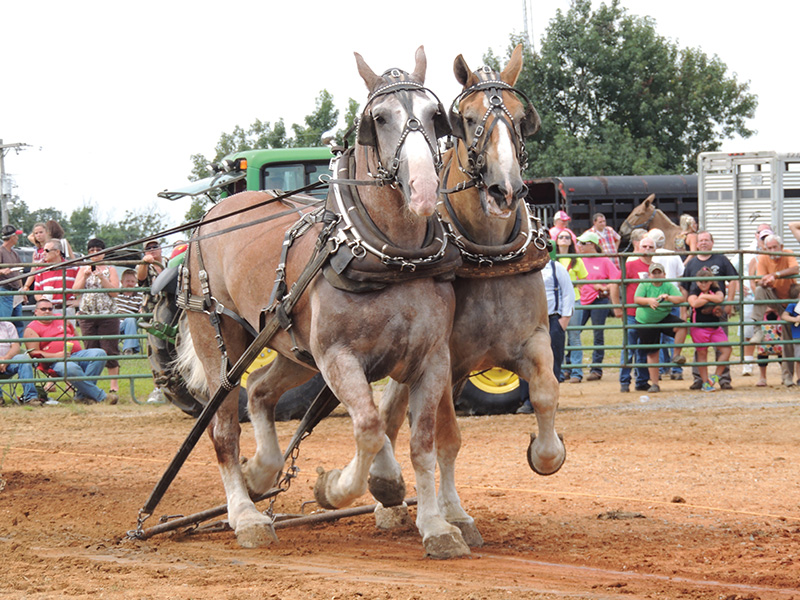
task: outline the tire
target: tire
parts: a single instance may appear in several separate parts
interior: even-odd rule
[[[287,391],[282,395],[275,409],[275,421],[285,421],[299,419],[305,415],[306,411],[317,395],[326,385],[321,374],[317,373],[310,380],[303,384]]]
[[[519,377],[514,373],[498,368],[493,368],[483,372],[471,375],[464,384],[462,391],[455,402],[456,412],[461,415],[470,415],[475,416],[484,415],[513,414],[523,403],[522,393]]]

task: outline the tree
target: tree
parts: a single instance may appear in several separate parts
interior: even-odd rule
[[[165,217],[157,211],[155,205],[139,210],[130,210],[126,211],[122,220],[116,223],[105,223],[100,225],[95,236],[103,239],[107,247],[118,245],[158,233],[166,228]]]
[[[617,175],[695,172],[698,152],[719,150],[721,139],[737,136],[748,137],[754,133],[745,124],[755,113],[758,98],[748,92],[749,83],[738,83],[718,56],[708,57],[698,49],[685,49],[657,34],[652,18],[632,16],[616,0],[592,10],[591,0],[573,0],[568,12],[558,11],[547,28],[538,55],[527,48],[525,64],[517,86],[530,97],[542,117],[542,130],[527,143],[530,159],[527,176]],[[498,61],[489,53],[487,62],[496,65]]]

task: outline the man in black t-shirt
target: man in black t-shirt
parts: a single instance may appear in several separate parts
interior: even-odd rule
[[[710,254],[713,249],[714,242],[712,234],[707,231],[702,231],[697,234],[697,247],[699,252],[710,252],[693,256],[686,264],[683,277],[696,277],[698,272],[705,267],[711,270],[714,276],[729,277],[729,280],[715,280],[725,295],[726,301],[734,302],[738,288],[738,271],[724,255],[718,254]],[[730,369],[727,365],[720,379],[720,389],[732,389]],[[692,367],[693,382],[689,389],[701,390],[703,382],[696,367]],[[688,298],[690,288],[695,282],[686,281],[680,283],[684,298]],[[730,304],[723,307],[727,318],[733,313],[734,306]],[[723,323],[723,327],[727,333],[727,326]],[[718,355],[715,347],[715,357]]]

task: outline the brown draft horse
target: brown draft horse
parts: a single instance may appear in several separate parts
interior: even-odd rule
[[[274,423],[274,407],[283,392],[308,380],[315,372],[292,351],[294,346],[311,354],[325,381],[351,415],[357,449],[353,460],[346,467],[322,473],[314,492],[322,507],[336,508],[348,505],[366,492],[369,467],[386,440],[384,425],[372,397],[370,382],[389,376],[411,388],[411,458],[415,472],[419,507],[416,521],[427,553],[436,557],[452,557],[470,553],[458,530],[441,516],[435,496],[435,414],[442,397],[450,397],[450,366],[448,346],[454,307],[452,284],[427,277],[389,284],[379,290],[357,293],[336,289],[325,276],[317,275],[293,310],[291,329],[278,333],[268,344],[280,354],[272,363],[251,374],[248,380],[248,407],[257,444],[255,454],[242,465],[239,454],[240,428],[237,417],[238,386],[231,389],[209,428],[226,492],[229,522],[241,546],[254,547],[268,544],[274,537],[271,518],[259,512],[250,498],[273,487],[283,465]],[[423,84],[427,65],[423,47],[418,48],[413,74],[394,69],[378,77],[356,52],[357,70],[371,92],[361,122],[363,128],[354,150],[355,169],[350,178],[360,183],[392,168],[396,171],[391,184],[359,187],[361,201],[374,225],[395,248],[419,249],[424,245],[435,209],[438,186],[437,118],[446,118]],[[198,254],[202,254],[209,287],[215,301],[257,328],[260,314],[270,296],[286,230],[297,221],[297,216],[246,226],[255,218],[287,209],[273,203],[259,211],[201,226],[196,234],[201,252],[191,243],[188,260],[192,294],[201,294]],[[204,381],[212,393],[221,385],[222,356],[215,339],[215,330],[206,314],[186,311],[190,340],[182,339],[178,350],[181,369],[191,388],[201,390]],[[289,290],[313,254],[319,223],[292,244],[285,269]],[[222,318],[222,337],[232,362],[242,355],[249,341],[244,328],[232,319]],[[246,192],[230,197],[209,211],[208,217],[228,214],[264,200],[264,192]],[[360,255],[364,248],[356,244],[343,250]],[[398,90],[390,78],[405,78]],[[369,146],[360,141],[370,137]]]
[[[654,228],[661,229],[665,235],[665,241],[664,248],[671,250],[675,250],[675,240],[681,232],[681,227],[673,222],[667,215],[655,206],[655,194],[651,194],[635,207],[622,224],[619,232],[623,237],[628,237],[634,229],[643,228],[648,231]]]
[[[461,191],[442,194],[437,207],[444,219],[461,223],[455,237],[460,246],[502,248],[515,238],[521,221],[528,221],[528,213],[523,199],[527,192],[521,176],[524,158],[523,136],[535,133],[539,126],[539,117],[527,99],[521,102],[513,88],[522,67],[522,48],[518,45],[504,70],[499,74],[484,67],[472,74],[461,54],[455,60],[453,72],[465,89],[456,100],[457,112],[450,115],[454,135],[458,136],[455,147],[444,154],[443,187],[449,191],[472,180],[478,184]],[[455,280],[456,309],[450,344],[453,381],[459,389],[470,372],[498,366],[514,372],[530,382],[530,395],[539,430],[528,449],[528,461],[535,472],[544,475],[555,473],[565,461],[565,448],[554,427],[558,398],[558,382],[554,376],[547,306],[541,273],[536,271],[514,273],[514,263],[509,262],[509,275],[487,276],[491,270],[504,268],[500,261],[476,276],[480,266],[469,267],[466,263],[492,262],[492,257],[470,257],[462,252],[466,269],[473,273]],[[455,487],[455,462],[461,442],[451,397],[447,394],[439,406],[436,441],[440,474],[439,507],[447,521],[458,526],[469,545],[480,545],[482,540],[472,518],[463,510]],[[381,408],[391,440],[401,425],[408,400],[408,387],[390,381],[382,396]],[[372,480],[387,472],[392,458],[388,448],[380,454],[372,473]]]

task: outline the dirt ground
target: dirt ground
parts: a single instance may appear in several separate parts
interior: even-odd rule
[[[662,393],[643,399],[640,393],[619,394],[614,369],[603,380],[563,386],[557,427],[566,439],[567,464],[553,477],[538,477],[529,468],[524,456],[535,419],[521,415],[460,418],[464,441],[457,475],[463,504],[476,521],[486,543],[468,558],[440,562],[426,558],[416,530],[377,531],[372,515],[348,517],[337,522],[280,529],[280,543],[254,551],[239,548],[231,531],[165,533],[140,542],[125,538],[144,502],[191,427],[191,420],[169,405],[72,406],[0,409],[0,553],[2,557],[1,598],[216,599],[456,599],[647,598],[800,600],[800,405],[797,388],[755,388],[755,378],[734,377],[734,391],[709,394],[687,391],[688,382],[663,382]],[[277,513],[301,513],[304,502],[312,500],[316,466],[344,467],[353,453],[351,422],[346,415],[334,413],[300,446],[300,476],[274,505]],[[204,436],[157,509],[156,516],[195,513],[225,501],[210,443]],[[411,496],[413,480],[404,430],[400,455]],[[289,439],[297,422],[278,424],[282,442]],[[253,451],[250,425],[244,425],[244,452]]]

